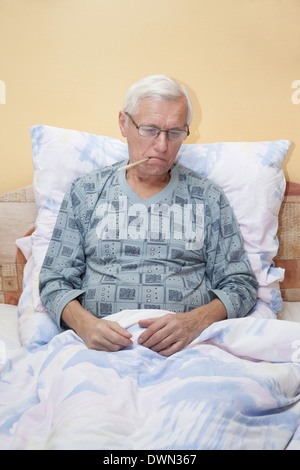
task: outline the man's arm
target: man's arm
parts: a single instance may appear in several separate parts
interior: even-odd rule
[[[72,203],[79,201],[73,183],[66,193],[61,205],[48,249],[43,262],[39,277],[39,288],[41,299],[48,311],[50,315],[60,328],[62,327],[61,322],[61,313],[64,307],[72,300],[85,293],[82,287],[82,277],[86,268],[85,264],[84,243],[84,232],[82,224],[77,224],[78,215],[76,214]],[[83,206],[84,201],[80,202]]]
[[[219,198],[214,201],[210,208],[211,215],[205,239],[204,246],[206,257],[206,276],[210,299],[219,298],[225,306],[227,311],[227,318],[245,317],[255,305],[257,296],[258,283],[249,261],[247,253],[244,247],[242,236],[237,219],[224,193],[220,190]]]
[[[74,183],[66,193],[59,212],[53,233],[40,274],[40,296],[50,315],[57,323],[60,328],[66,326],[74,330],[85,342],[89,348],[108,351],[115,351],[131,345],[130,333],[115,322],[99,319],[83,308],[77,298],[86,293],[82,288],[82,277],[85,272],[85,254],[84,250],[85,228],[83,221],[86,221],[87,205],[83,193],[78,190]]]

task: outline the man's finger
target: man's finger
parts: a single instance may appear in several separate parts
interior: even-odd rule
[[[138,321],[138,324],[143,327],[146,328],[147,328],[156,321],[157,321],[157,318],[149,318],[145,319],[142,319]]]
[[[139,344],[143,344],[151,338],[155,333],[159,331],[160,331],[162,327],[163,329],[164,323],[161,322],[161,318],[157,319],[158,318],[150,319],[145,319],[138,321],[139,325],[147,329],[139,336],[138,340]],[[146,346],[149,347],[149,345]]]
[[[114,331],[118,334],[126,338],[131,338],[132,336],[132,334],[127,330],[118,324],[119,323],[114,322],[110,322],[109,326],[110,326],[113,331]]]
[[[106,321],[104,320],[101,324],[101,332],[102,340],[99,341],[99,344],[105,345],[105,348],[111,350],[118,350],[122,348],[132,346],[132,342],[130,338],[133,336],[127,330],[123,328],[118,324],[114,322]]]

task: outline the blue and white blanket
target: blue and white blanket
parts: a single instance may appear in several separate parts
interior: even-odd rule
[[[259,313],[243,319],[224,320],[209,327],[187,349],[167,358],[137,344],[136,340],[142,329],[136,324],[139,318],[162,314],[162,311],[124,311],[108,318],[119,322],[133,333],[134,345],[120,352],[110,353],[89,350],[73,331],[66,331],[56,335],[45,345],[17,347],[6,342],[6,359],[0,366],[0,449],[111,449],[143,450],[166,449],[300,449],[300,324],[269,318],[260,318]]]

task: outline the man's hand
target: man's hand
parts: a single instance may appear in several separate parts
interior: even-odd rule
[[[125,329],[116,322],[103,319],[99,319],[95,318],[91,323],[87,323],[82,330],[81,336],[89,349],[93,349],[101,351],[115,352],[130,346],[134,343],[130,339],[132,335]]]
[[[101,351],[106,351],[110,352],[117,351],[132,346],[131,335],[127,330],[122,327],[116,322],[97,318],[84,309],[77,300],[74,300],[67,304],[62,313],[62,320],[80,336],[86,344],[89,349],[93,349]]]
[[[223,304],[219,299],[215,299],[207,305],[195,309],[189,312],[173,314],[167,314],[158,318],[140,320],[139,325],[147,329],[139,336],[138,342],[144,346],[164,356],[169,356],[179,351],[184,348],[194,340],[205,329],[214,322],[226,319],[226,310]]]

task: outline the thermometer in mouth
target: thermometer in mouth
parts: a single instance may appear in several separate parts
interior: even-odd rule
[[[148,157],[146,158],[145,158],[136,162],[131,163],[125,166],[119,168],[118,171],[126,170],[127,169],[139,164],[148,160],[149,160],[149,157]]]

